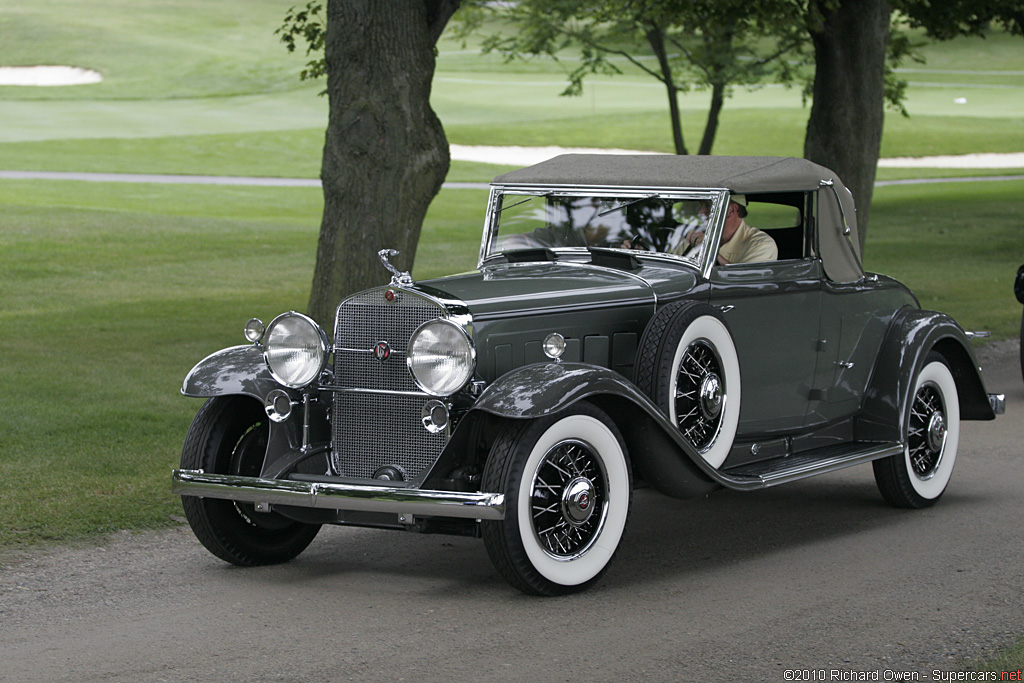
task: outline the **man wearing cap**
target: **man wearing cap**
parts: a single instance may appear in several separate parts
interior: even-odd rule
[[[747,201],[744,194],[732,194],[727,209],[718,256],[718,265],[771,261],[778,260],[778,248],[774,240],[764,232],[747,224],[745,220],[747,213]],[[686,240],[694,244],[699,244],[705,235],[700,231],[689,235]]]
[[[735,194],[730,196],[722,236],[722,240],[718,255],[719,265],[767,261],[775,261],[778,257],[778,249],[773,239],[764,232],[747,224],[745,220],[747,213],[747,203],[745,195]]]

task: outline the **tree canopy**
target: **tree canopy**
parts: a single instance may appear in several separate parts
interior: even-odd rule
[[[687,154],[677,95],[694,89],[711,91],[711,100],[698,154],[711,154],[723,104],[734,86],[753,86],[770,77],[776,82],[795,83],[805,65],[814,64],[813,80],[804,87],[812,99],[803,156],[835,170],[851,190],[858,204],[862,241],[866,230],[887,102],[900,106],[904,86],[892,70],[913,46],[895,26],[901,23],[924,29],[933,39],[982,34],[993,21],[1024,36],[1024,9],[1018,0],[769,0],[755,3],[737,0],[520,0],[515,3],[486,3],[481,0],[467,0],[459,32],[479,30],[486,12],[498,12],[514,31],[487,36],[483,49],[500,52],[508,61],[541,54],[557,60],[574,50],[565,94],[579,94],[587,74],[619,74],[626,63],[660,81],[665,86],[675,152]],[[321,171],[325,202],[310,307],[311,315],[327,323],[338,297],[387,279],[375,253],[383,247],[398,247],[403,253],[397,265],[410,270],[426,210],[441,186],[449,166],[448,144],[441,123],[429,105],[437,42],[461,0],[325,0],[310,0],[302,9],[290,8],[278,33],[290,51],[304,45],[310,60],[300,76],[304,79],[326,76],[330,111]]]
[[[480,29],[487,17],[496,16],[511,29],[485,37],[483,51],[501,53],[507,62],[541,55],[566,65],[568,84],[563,94],[580,95],[586,75],[623,73],[619,64],[628,64],[664,84],[675,153],[689,154],[680,117],[678,94],[696,90],[710,90],[711,102],[697,154],[711,154],[722,107],[733,86],[755,86],[770,74],[776,82],[793,83],[800,66],[807,62],[806,36],[792,20],[793,0],[766,0],[756,3],[727,0],[522,0],[508,5],[489,5],[462,13],[459,30],[463,36]]]

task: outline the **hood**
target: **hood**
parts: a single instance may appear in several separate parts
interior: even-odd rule
[[[415,286],[426,294],[460,300],[467,305],[475,321],[514,317],[535,312],[556,313],[635,305],[654,304],[655,296],[651,285],[640,275],[602,266],[576,262],[538,262],[488,265],[475,272],[419,282]]]

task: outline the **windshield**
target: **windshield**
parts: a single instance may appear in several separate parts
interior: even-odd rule
[[[617,248],[671,254],[697,261],[700,250],[690,233],[705,231],[714,213],[720,195],[712,193],[692,193],[685,195],[649,194],[547,194],[503,193],[494,205],[488,254],[526,249],[547,248],[551,249],[596,247]]]

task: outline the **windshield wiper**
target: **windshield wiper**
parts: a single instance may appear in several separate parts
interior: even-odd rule
[[[520,205],[531,201],[540,197],[547,198],[553,195],[549,193],[544,195],[531,195],[524,199],[513,204],[506,206],[503,205],[499,212],[502,213],[506,210]]]
[[[655,193],[653,194],[647,195],[618,205],[598,213],[596,217],[602,217],[625,208],[634,204],[651,199],[660,197],[661,195]]]

